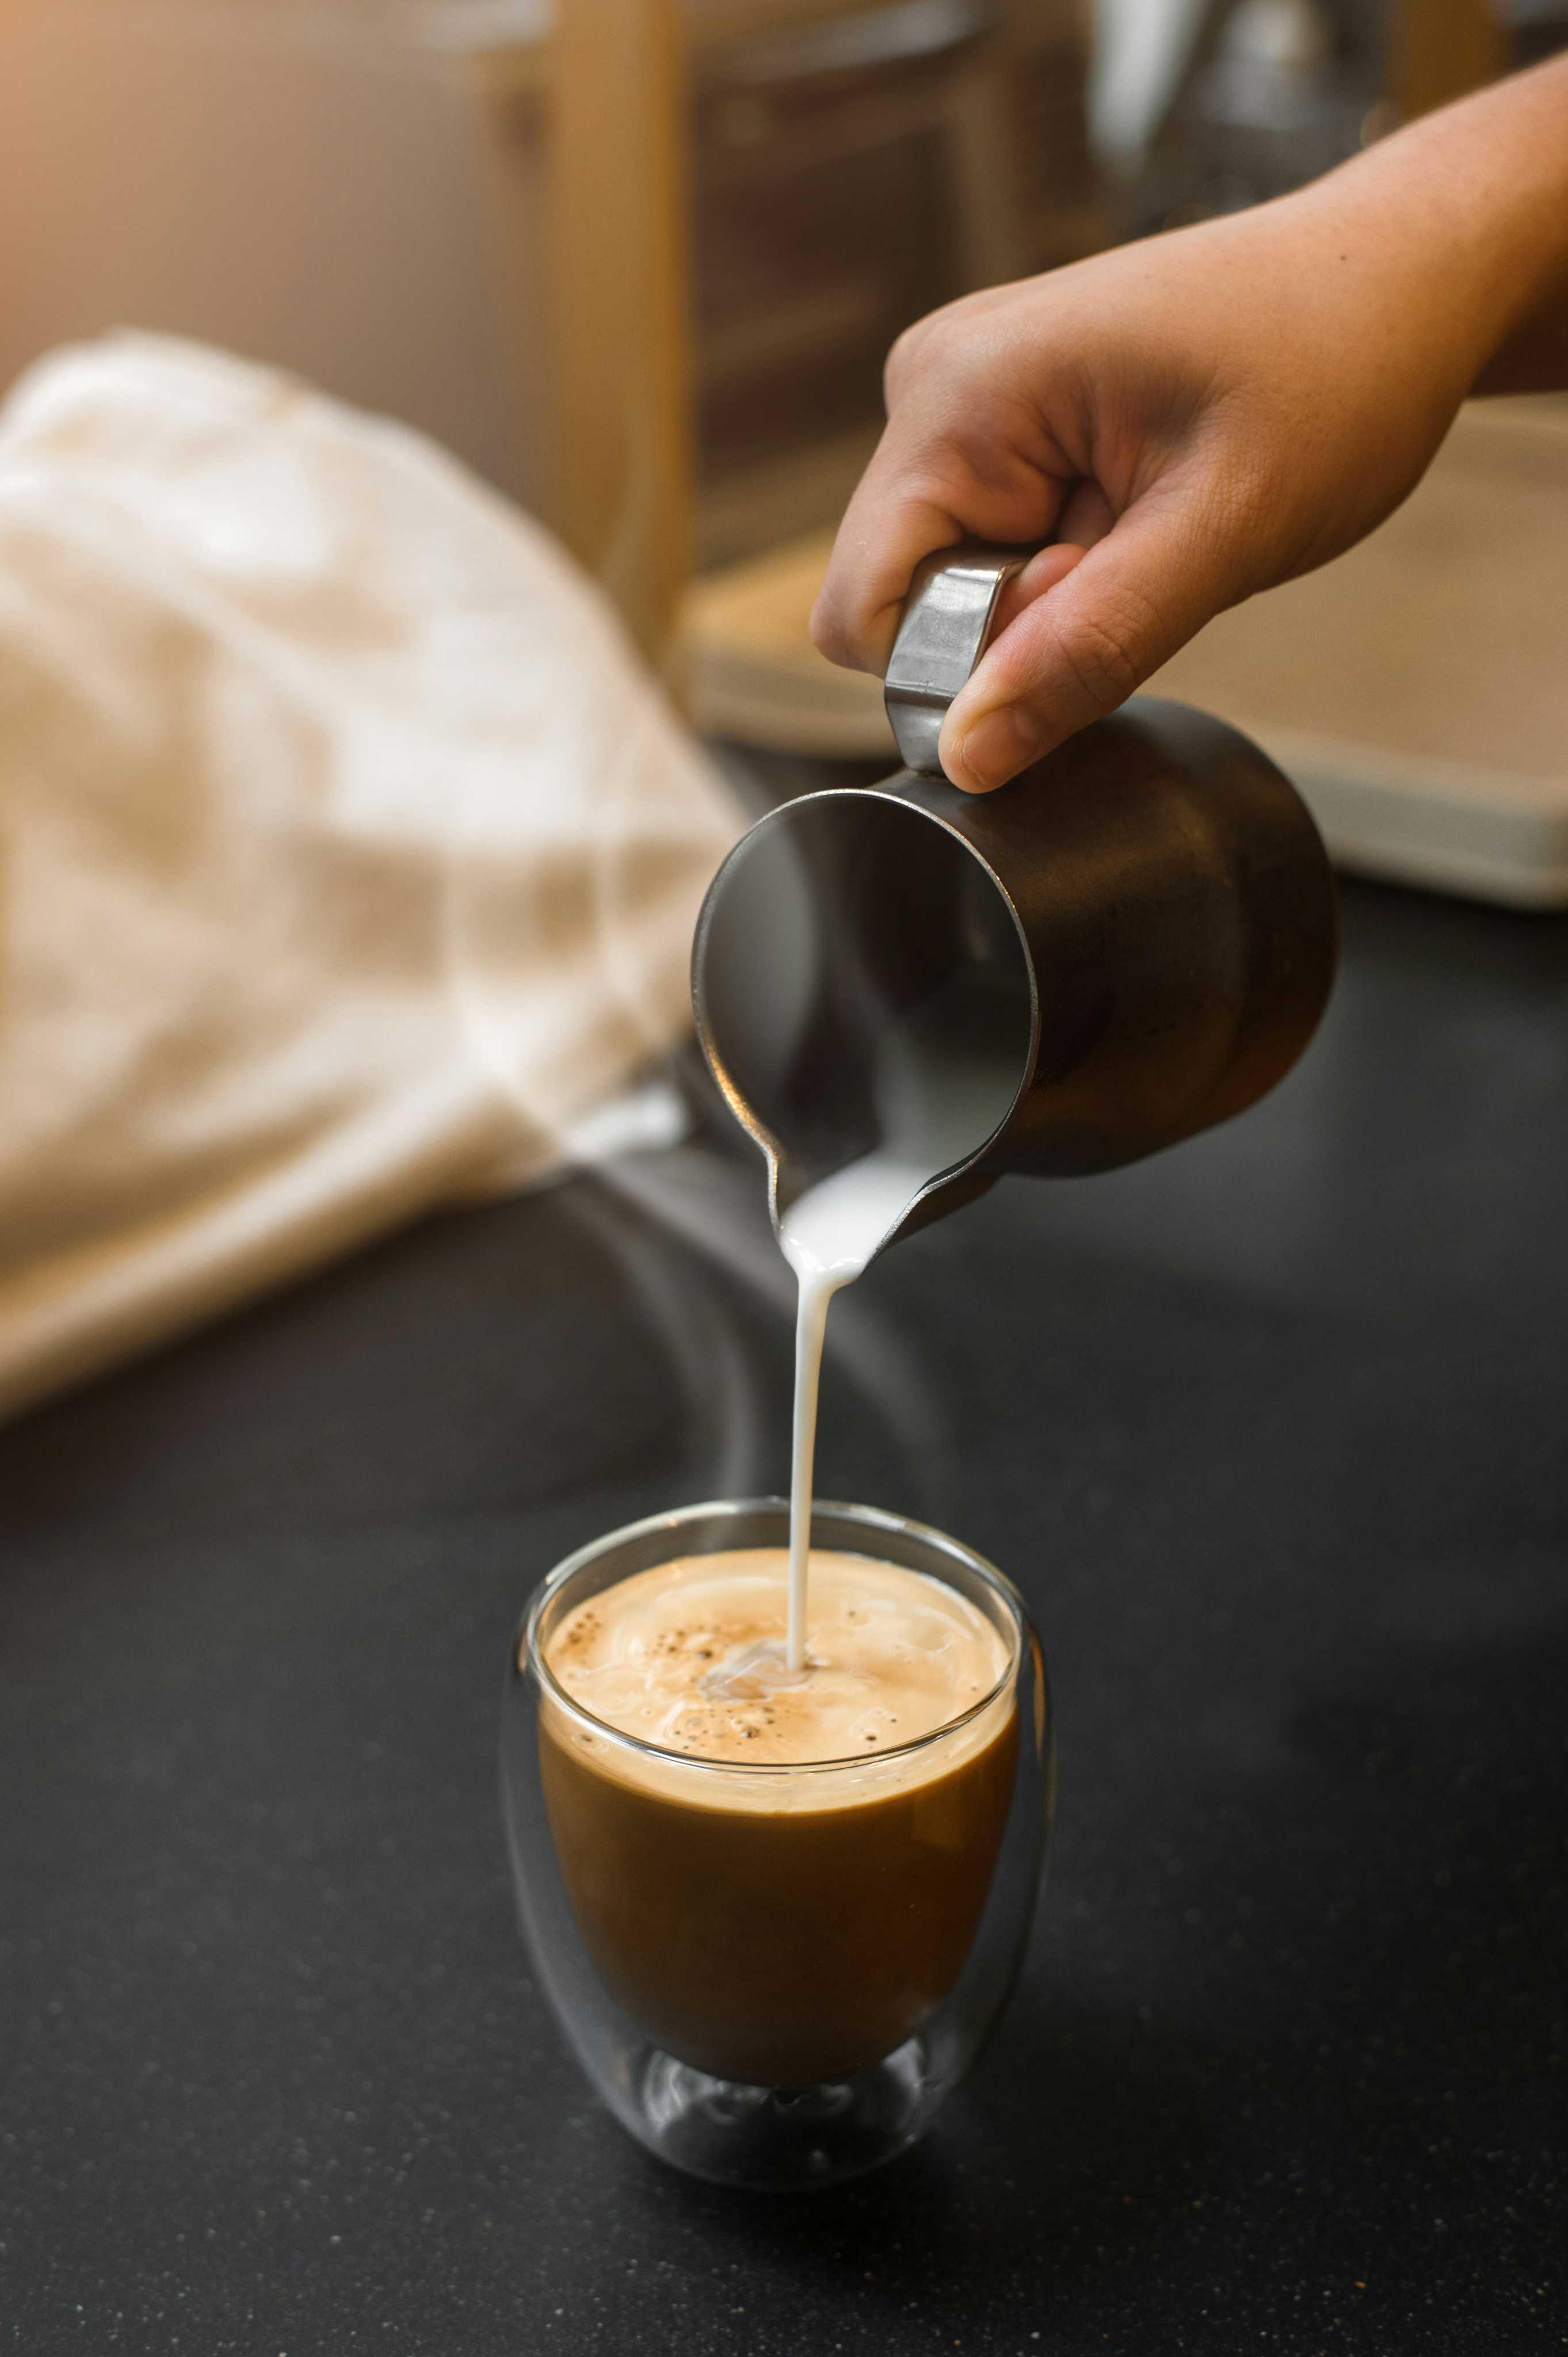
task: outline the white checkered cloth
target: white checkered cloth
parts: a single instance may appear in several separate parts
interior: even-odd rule
[[[24,378],[0,414],[0,1409],[8,1410],[295,1274],[446,1198],[551,1174],[584,1139],[626,1135],[606,1111],[686,1025],[691,926],[708,876],[741,825],[726,792],[631,655],[604,602],[549,537],[413,432],[352,412],[284,377],[187,344],[127,335],[50,357]]]

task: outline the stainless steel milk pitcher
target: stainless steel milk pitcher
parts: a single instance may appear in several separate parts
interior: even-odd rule
[[[1128,1164],[1243,1111],[1289,1071],[1314,1033],[1334,979],[1338,920],[1332,872],[1314,822],[1285,776],[1239,731],[1192,708],[1145,696],[1087,728],[995,792],[971,797],[941,776],[935,746],[944,713],[983,651],[1002,585],[1027,552],[971,548],[945,551],[917,576],[888,670],[885,700],[907,767],[879,786],[814,792],[769,812],[741,839],[715,875],[698,919],[693,996],[702,1049],[732,1109],[768,1156],[774,1222],[805,1189],[878,1146],[891,1042],[919,1063],[926,1092],[951,1096],[950,1155],[886,1241],[972,1198],[1006,1171],[1071,1177]]]

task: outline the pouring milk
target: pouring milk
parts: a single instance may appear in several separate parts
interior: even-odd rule
[[[1017,1060],[975,1045],[993,1036],[993,1027],[975,1019],[980,1011],[973,985],[960,978],[888,1029],[879,1052],[874,1095],[882,1141],[874,1150],[806,1189],[779,1219],[780,1242],[799,1285],[792,1442],[787,1669],[797,1674],[806,1668],[810,1538],[820,1375],[829,1302],[835,1292],[860,1275],[883,1243],[928,1186],[984,1146],[1010,1112],[1021,1079]]]

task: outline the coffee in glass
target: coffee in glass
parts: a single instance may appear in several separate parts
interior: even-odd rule
[[[788,1504],[777,1500],[699,1506],[630,1527],[570,1558],[540,1589],[521,1632],[507,1706],[504,1786],[515,1879],[525,1927],[545,1986],[598,2090],[639,2138],[682,2167],[730,2182],[779,2186],[827,2182],[875,2165],[917,2136],[972,2058],[1004,2002],[1027,1931],[1049,1808],[1049,1733],[1042,1663],[1017,1596],[999,1574],[956,1542],[893,1515],[817,1501],[811,1523],[811,1648],[800,1670],[788,1664]]]
[[[752,2083],[802,2086],[867,2068],[922,2028],[953,1983],[972,1944],[996,1859],[1012,1791],[1016,1739],[1009,1650],[988,1619],[952,1588],[902,1566],[848,1554],[812,1555],[812,1654],[799,1673],[785,1666],[788,1561],[782,1550],[756,1549],[682,1559],[634,1575],[577,1607],[555,1629],[544,1658],[566,1703],[548,1700],[541,1716],[542,1779],[556,1857],[584,1940],[618,2001],[661,2048],[706,2073]],[[669,1754],[736,1770],[693,1779],[671,1765]],[[600,1723],[640,1738],[637,1748],[607,1741]],[[851,1775],[817,1774],[823,1763],[854,1761]]]

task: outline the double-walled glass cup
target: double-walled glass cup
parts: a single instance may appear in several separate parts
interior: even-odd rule
[[[513,1649],[502,1719],[502,1795],[510,1861],[522,1926],[539,1977],[589,2079],[624,2126],[672,2165],[714,2181],[775,2189],[828,2184],[871,2169],[913,2142],[972,2062],[1004,2007],[1025,1948],[1044,1857],[1053,1785],[1049,1703],[1040,1649],[1015,1589],[986,1561],[938,1531],[865,1506],[816,1503],[811,1545],[899,1564],[954,1589],[987,1618],[1002,1641],[1006,1667],[988,1694],[925,1738],[866,1757],[786,1766],[704,1760],[639,1741],[596,1718],[567,1695],[547,1665],[551,1638],[565,1615],[618,1581],[677,1557],[788,1544],[788,1502],[775,1499],[702,1504],[642,1521],[589,1544],[555,1567],[531,1599]]]

